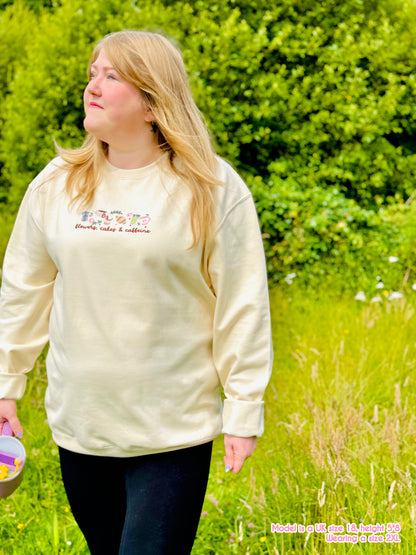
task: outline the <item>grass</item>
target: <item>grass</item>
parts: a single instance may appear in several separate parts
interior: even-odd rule
[[[415,553],[416,498],[413,483],[416,477],[415,445],[416,441],[415,408],[416,325],[415,302],[408,298],[374,304],[357,302],[352,297],[330,298],[326,293],[311,295],[307,292],[276,289],[271,292],[275,354],[275,370],[265,398],[266,430],[255,453],[238,476],[224,473],[222,438],[215,442],[209,485],[193,554],[280,554]],[[11,497],[0,501],[0,555],[55,554],[87,555],[85,543],[73,520],[61,485],[57,448],[51,441],[43,406],[43,397],[46,381],[43,365],[40,361],[32,372],[27,393],[20,405],[20,415],[25,428],[24,441],[28,456],[23,484]],[[314,526],[320,523],[341,525],[398,523],[400,543],[386,543],[387,533],[382,534],[383,543],[369,543],[370,533],[360,534],[368,540],[364,543],[330,543]],[[304,525],[306,531],[291,533],[271,532],[271,523]]]

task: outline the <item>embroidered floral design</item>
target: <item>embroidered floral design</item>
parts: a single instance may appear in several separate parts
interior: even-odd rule
[[[124,212],[120,210],[114,210],[110,211],[95,209],[93,210],[83,211],[81,217],[81,221],[75,225],[75,229],[90,229],[94,231],[122,232],[139,233],[151,233],[150,227],[151,217],[147,214],[139,214],[131,212]]]

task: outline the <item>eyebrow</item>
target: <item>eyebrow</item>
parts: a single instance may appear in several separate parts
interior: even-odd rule
[[[107,70],[111,70],[118,71],[112,66],[105,66],[100,69]],[[97,64],[95,63],[94,63],[90,65],[91,69],[95,69],[97,68]]]

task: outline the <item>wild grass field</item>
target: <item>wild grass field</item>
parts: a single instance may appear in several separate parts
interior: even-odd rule
[[[280,288],[271,291],[275,363],[265,405],[266,430],[253,457],[249,459],[240,475],[224,474],[222,438],[216,440],[208,489],[193,554],[316,554],[377,553],[416,554],[415,526],[416,499],[413,481],[416,477],[415,369],[416,365],[416,295],[375,303],[356,301],[353,296],[331,297],[324,290],[320,293]],[[52,442],[43,407],[43,397],[46,381],[43,363],[39,362],[32,373],[27,394],[20,403],[20,414],[25,430],[23,439],[28,455],[23,483],[13,495],[0,501],[0,555],[56,554],[87,555],[88,550],[74,522],[64,494],[59,472],[58,451]],[[372,534],[369,527],[357,535],[355,527],[385,525],[384,531]],[[323,525],[344,526],[330,537],[323,532]],[[297,524],[296,532],[277,532],[278,525]]]

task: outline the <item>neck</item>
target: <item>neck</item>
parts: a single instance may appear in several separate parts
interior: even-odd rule
[[[121,169],[134,169],[146,166],[154,162],[161,156],[162,152],[157,144],[151,144],[144,147],[131,150],[121,150],[109,145],[108,152],[108,160],[112,165]]]

